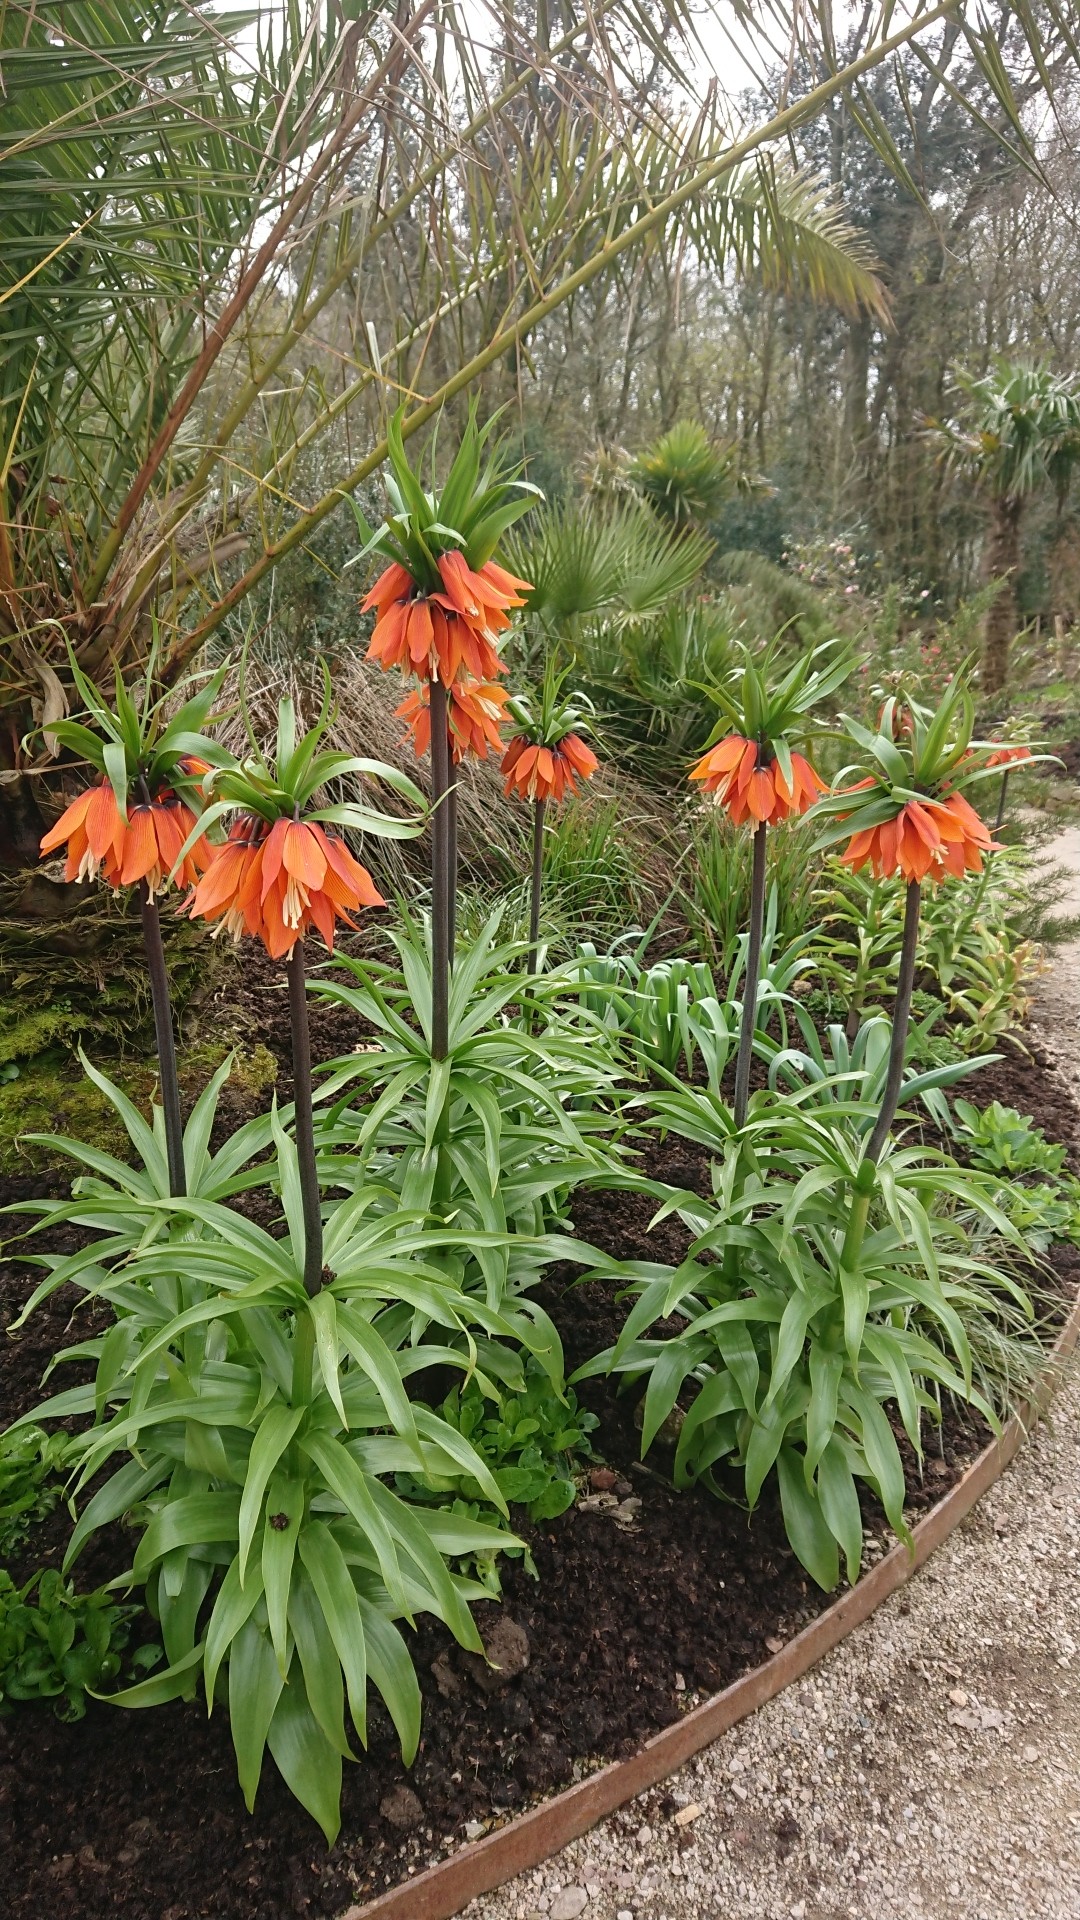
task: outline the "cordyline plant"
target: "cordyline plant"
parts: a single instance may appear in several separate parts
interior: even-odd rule
[[[306,990],[305,935],[314,926],[332,952],[336,922],[355,925],[350,916],[360,908],[385,905],[367,870],[357,862],[335,827],[397,839],[418,833],[421,823],[392,818],[354,802],[312,805],[332,781],[358,776],[382,779],[422,810],[423,797],[403,773],[367,758],[319,749],[331,719],[328,676],[322,710],[316,725],[297,738],[295,708],[288,697],[280,701],[276,750],[272,761],[256,750],[246,763],[222,769],[214,778],[212,799],[203,817],[206,827],[232,815],[226,841],[214,847],[190,902],[191,915],[220,921],[220,930],[259,938],[272,958],[287,958],[293,1063],[296,1139],[305,1231],[304,1282],[310,1296],[320,1291],[323,1270],[321,1209],[314,1139],[310,1034]]]
[[[202,829],[203,782],[222,750],[204,735],[224,673],[209,679],[166,718],[164,699],[154,703],[152,664],[147,671],[143,700],[137,705],[117,671],[114,707],[71,659],[70,668],[90,721],[59,719],[50,728],[59,746],[74,753],[98,774],[95,783],[82,789],[40,841],[43,856],[66,850],[66,880],[103,879],[114,891],[137,886],[154,1017],[170,1191],[175,1196],[185,1192],[184,1154],[174,1030],[158,900],[178,880],[192,886],[211,857]]]
[[[432,861],[433,1055],[445,1059],[449,972],[454,942],[457,878],[455,765],[462,749],[486,753],[497,734],[498,713],[504,699],[497,678],[506,671],[496,645],[528,585],[497,565],[493,556],[503,532],[529,508],[538,491],[518,475],[492,437],[495,419],[478,429],[473,410],[443,487],[426,489],[405,456],[399,413],[388,427],[390,514],[374,533],[353,501],[364,553],[376,552],[390,562],[361,604],[361,610],[377,612],[367,656],[385,669],[396,668],[420,685],[398,711],[414,731],[418,751],[426,738],[431,747],[433,822]]]
[[[758,668],[746,652],[744,668],[725,685],[709,690],[721,713],[705,753],[689,775],[727,812],[734,825],[751,823],[754,836],[750,919],[743,990],[743,1004],[734,1093],[734,1117],[737,1130],[746,1122],[766,898],[767,827],[806,812],[826,786],[806,757],[791,744],[804,731],[807,714],[839,688],[852,668],[838,641],[827,643],[806,654],[775,684],[776,652],[771,648]]]
[[[884,704],[876,733],[845,715],[844,726],[865,757],[838,776],[861,775],[820,801],[814,813],[828,823],[816,842],[821,849],[848,841],[840,861],[856,872],[868,865],[877,880],[900,875],[906,884],[905,914],[888,1069],[878,1115],[855,1178],[842,1262],[848,1272],[857,1269],[880,1157],[890,1133],[900,1096],[918,942],[922,886],[981,871],[984,856],[996,849],[990,832],[961,789],[990,776],[1002,764],[993,748],[973,741],[974,709],[965,672],[956,675],[935,711],[892,697]]]
[[[591,729],[591,703],[582,695],[566,697],[563,690],[569,669],[559,672],[550,660],[538,700],[531,702],[521,695],[508,700],[508,714],[516,726],[504,753],[501,767],[507,796],[516,793],[533,804],[533,838],[529,930],[530,964],[535,966],[538,947],[542,883],[544,822],[547,806],[577,792],[577,783],[591,778],[599,765],[595,754],[581,735]]]

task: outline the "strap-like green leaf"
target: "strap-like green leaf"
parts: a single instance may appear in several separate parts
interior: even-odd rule
[[[247,1473],[239,1509],[238,1534],[239,1578],[244,1584],[248,1558],[261,1513],[265,1491],[284,1453],[299,1429],[305,1409],[274,1403],[264,1416],[252,1443]]]
[[[422,1710],[420,1690],[413,1664],[402,1636],[381,1611],[361,1596],[359,1603],[366,1641],[369,1671],[398,1732],[404,1763],[411,1766],[419,1746]]]
[[[839,1566],[836,1541],[814,1492],[806,1484],[802,1461],[796,1449],[784,1446],[779,1450],[776,1463],[785,1528],[789,1542],[800,1562],[824,1591],[831,1592],[839,1581]]]
[[[231,1730],[240,1784],[248,1811],[252,1812],[261,1774],[264,1749],[271,1722],[285,1685],[268,1634],[249,1617],[233,1636],[229,1657],[229,1709]]]
[[[288,1683],[280,1692],[266,1739],[285,1784],[321,1827],[331,1847],[341,1827],[340,1804],[342,1778],[342,1756],[340,1746],[328,1739],[310,1706],[302,1665],[294,1659]]]
[[[234,1638],[252,1614],[262,1595],[261,1569],[252,1567],[245,1584],[241,1580],[238,1554],[231,1561],[217,1594],[206,1633],[204,1657],[204,1682],[208,1713],[212,1710],[220,1666],[228,1655]]]
[[[326,1522],[312,1518],[300,1531],[299,1552],[344,1674],[352,1720],[360,1740],[366,1745],[367,1654],[364,1626],[355,1584],[339,1545]]]

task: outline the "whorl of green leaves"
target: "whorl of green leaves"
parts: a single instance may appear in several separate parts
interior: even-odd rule
[[[321,744],[331,724],[332,710],[330,676],[323,665],[324,692],[320,715],[309,729],[298,734],[295,704],[287,695],[279,702],[276,741],[271,755],[250,735],[251,755],[241,764],[231,759],[214,770],[204,784],[212,797],[200,823],[202,832],[230,813],[241,811],[271,822],[302,817],[305,821],[346,828],[383,838],[410,838],[422,831],[426,800],[406,774],[382,762],[336,750],[323,750]],[[417,809],[414,819],[396,818],[356,802],[325,803],[313,808],[311,804],[323,790],[344,779],[355,777],[386,783]]]
[[[813,709],[829,699],[849,677],[854,664],[843,641],[829,641],[800,656],[781,678],[777,678],[780,635],[757,664],[746,647],[743,666],[718,685],[703,689],[720,709],[720,716],[705,745],[706,750],[732,731],[772,751],[788,784],[791,780],[791,750]]]
[[[225,677],[225,667],[208,677],[193,677],[187,684],[196,688],[179,708],[167,714],[176,694],[154,698],[153,657],[147,667],[141,700],[135,699],[117,668],[112,706],[96,684],[84,674],[71,654],[69,660],[73,682],[85,705],[86,721],[66,718],[50,722],[49,730],[60,746],[77,755],[110,781],[122,816],[126,813],[129,790],[141,779],[152,794],[167,783],[199,810],[202,774],[187,772],[181,762],[189,755],[219,767],[229,758],[225,752],[205,731],[215,717],[213,710]]]
[[[518,694],[508,701],[507,710],[513,720],[515,732],[531,742],[555,748],[569,733],[586,734],[593,730],[594,708],[591,700],[578,690],[565,696],[563,691],[571,668],[557,669],[553,656],[548,658],[542,683],[536,695]]]
[[[442,553],[459,550],[472,568],[478,569],[492,557],[504,532],[542,496],[538,488],[525,481],[504,447],[493,438],[498,414],[478,428],[474,403],[451,468],[440,489],[433,478],[439,435],[434,434],[428,456],[432,477],[427,489],[406,456],[401,428],[405,409],[396,412],[387,429],[389,471],[385,482],[391,510],[380,527],[373,532],[354,497],[351,502],[363,545],[359,559],[372,552],[403,566],[424,591],[440,591],[443,585],[437,562]]]
[[[876,731],[845,714],[841,719],[846,732],[862,753],[862,758],[840,770],[832,793],[818,801],[812,815],[825,823],[815,845],[820,848],[892,820],[906,803],[940,799],[988,778],[1001,779],[1001,768],[988,766],[987,759],[1002,743],[974,739],[975,710],[970,688],[969,661],[956,674],[933,711],[908,698],[890,697],[884,704]],[[853,791],[851,781],[869,781],[863,790]]]

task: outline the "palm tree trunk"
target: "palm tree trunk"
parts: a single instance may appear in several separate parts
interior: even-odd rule
[[[1015,584],[1020,562],[1020,531],[1023,501],[1015,497],[998,495],[991,502],[990,521],[983,558],[983,573],[986,581],[1003,581],[987,614],[984,627],[981,687],[985,694],[1000,693],[1007,681],[1010,647],[1017,628],[1017,606]]]

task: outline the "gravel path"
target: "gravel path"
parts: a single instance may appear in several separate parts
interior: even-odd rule
[[[753,1920],[1080,1920],[1080,1370],[1074,1367],[1051,1412],[1008,1472],[917,1578],[797,1685],[726,1736],[675,1777],[613,1816],[546,1866],[469,1906],[478,1920]],[[1040,991],[1040,1019],[1071,1040],[1080,1016],[1080,944],[1058,952]],[[1080,832],[1069,830],[1050,850],[1076,873],[1080,909]]]

